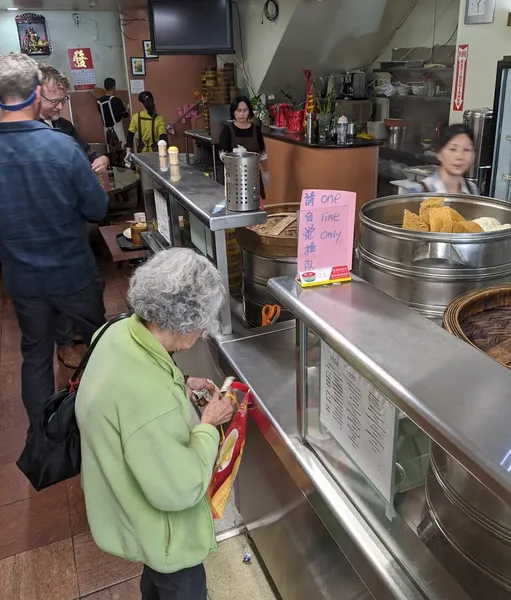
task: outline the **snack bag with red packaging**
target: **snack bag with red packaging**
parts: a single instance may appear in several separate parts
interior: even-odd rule
[[[244,396],[219,448],[217,460],[214,468],[211,482],[208,491],[214,519],[222,519],[241,461],[245,444],[249,404],[253,404],[253,397],[247,385],[236,382],[231,385],[231,390],[242,392]],[[237,402],[233,393],[232,398]]]

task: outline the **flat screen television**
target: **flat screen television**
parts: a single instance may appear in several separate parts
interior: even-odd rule
[[[154,54],[229,54],[235,52],[234,48],[232,18],[232,0],[149,0],[148,4],[150,31]]]

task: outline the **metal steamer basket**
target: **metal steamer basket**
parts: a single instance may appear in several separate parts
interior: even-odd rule
[[[232,211],[239,212],[258,210],[260,205],[260,183],[259,156],[257,153],[247,152],[242,153],[232,152],[224,155],[227,208]]]
[[[469,220],[484,216],[497,218],[501,223],[511,223],[511,204],[501,201],[480,196],[441,194],[411,194],[391,196],[370,201],[361,208],[360,220],[359,274],[364,279],[386,293],[433,319],[441,319],[446,306],[456,297],[470,290],[511,281],[511,229],[475,234],[450,234],[403,230],[401,226],[405,208],[418,214],[420,203],[427,198],[437,196],[445,198],[445,204],[456,210]]]

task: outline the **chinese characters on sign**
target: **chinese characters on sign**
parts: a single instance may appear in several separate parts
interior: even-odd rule
[[[349,192],[329,190],[304,190],[302,194],[299,223],[298,256],[298,281],[303,287],[351,280],[350,273],[352,265],[356,196],[355,192]]]
[[[86,90],[95,89],[96,81],[92,55],[90,48],[72,48],[68,50],[68,57],[71,70],[72,82],[75,90]]]
[[[468,44],[459,44],[457,50],[456,71],[454,83],[454,89],[453,110],[458,112],[463,111],[465,94],[466,77],[468,61]]]

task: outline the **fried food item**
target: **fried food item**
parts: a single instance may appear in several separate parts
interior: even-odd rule
[[[410,211],[405,209],[402,228],[407,230],[424,231],[429,231],[428,225],[416,214]]]
[[[459,221],[454,223],[453,229],[453,233],[479,233],[484,231],[482,227],[477,223],[473,221]]]
[[[423,221],[429,225],[429,212],[433,209],[439,208],[443,207],[445,202],[444,198],[430,197],[432,198],[428,198],[421,203],[419,209],[419,215]]]

